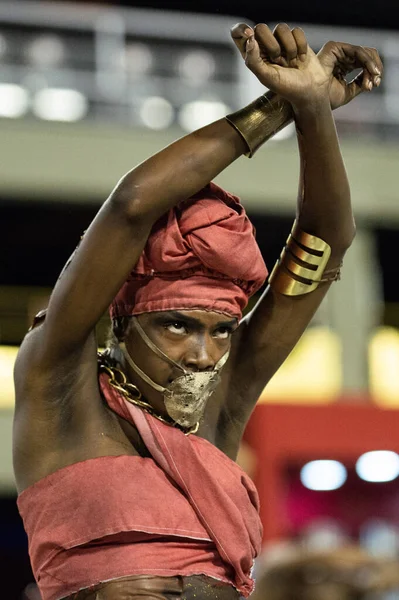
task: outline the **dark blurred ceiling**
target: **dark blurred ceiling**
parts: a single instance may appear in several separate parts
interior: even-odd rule
[[[245,17],[255,22],[267,22],[286,21],[290,23],[307,23],[379,28],[399,30],[399,0],[394,0],[337,0],[306,0],[301,2],[290,0],[283,2],[262,2],[258,0],[246,3],[235,0],[213,0],[188,1],[184,2],[171,0],[166,1],[152,0],[119,0],[111,2],[101,2],[102,4],[184,11],[185,12],[203,12]],[[82,4],[87,3],[80,0]]]

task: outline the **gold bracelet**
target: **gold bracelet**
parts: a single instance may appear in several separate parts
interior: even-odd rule
[[[287,239],[286,244],[269,277],[269,285],[276,291],[285,295],[294,296],[308,293],[316,289],[321,282],[331,282],[339,279],[341,266],[326,271],[325,269],[331,254],[331,247],[323,240],[313,235],[308,234],[300,229],[295,221],[291,232]]]
[[[258,98],[250,104],[236,112],[226,116],[227,121],[238,131],[246,143],[248,149],[244,156],[252,157],[256,151],[261,145],[286,126],[293,118],[293,112],[290,104],[278,96],[274,93],[269,91]]]

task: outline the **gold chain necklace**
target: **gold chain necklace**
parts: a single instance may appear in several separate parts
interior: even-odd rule
[[[99,354],[99,365],[100,371],[105,372],[109,377],[109,384],[126,398],[127,401],[145,410],[154,417],[167,425],[176,427],[182,430],[186,436],[197,432],[199,427],[199,422],[187,430],[176,423],[161,416],[155,410],[149,403],[142,399],[142,395],[139,389],[133,384],[128,382],[124,373],[119,369],[104,363],[104,357]]]

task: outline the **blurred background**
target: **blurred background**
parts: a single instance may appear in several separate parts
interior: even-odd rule
[[[36,598],[22,524],[16,510],[11,450],[13,404],[12,367],[20,343],[34,314],[46,305],[50,290],[63,266],[104,199],[124,172],[178,137],[252,101],[263,90],[244,65],[230,41],[229,28],[238,21],[276,23],[280,21],[302,26],[316,52],[327,40],[336,39],[378,48],[385,63],[383,85],[335,113],[350,181],[358,228],[357,239],[345,258],[342,280],[334,285],[304,337],[262,395],[246,433],[240,460],[257,484],[261,498],[265,546],[286,541],[314,551],[334,550],[351,542],[374,556],[398,559],[399,548],[399,286],[396,262],[399,224],[399,23],[395,22],[394,0],[285,3],[283,7],[218,0],[184,2],[14,2],[0,2],[0,245],[0,571],[4,598],[15,600]],[[217,178],[219,183],[242,198],[255,225],[261,250],[270,270],[279,255],[294,219],[298,176],[298,155],[293,127],[289,127],[261,149],[253,160],[241,159]],[[108,323],[106,315],[98,327],[101,341]]]

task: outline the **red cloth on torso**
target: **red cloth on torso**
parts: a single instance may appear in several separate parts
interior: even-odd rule
[[[31,486],[19,495],[18,505],[28,536],[32,567],[44,600],[56,600],[100,582],[128,575],[145,574],[165,576],[203,574],[233,585],[246,597],[253,587],[250,571],[261,544],[261,527],[258,511],[258,496],[253,483],[238,466],[209,442],[196,436],[186,436],[180,430],[165,424],[128,402],[108,384],[108,377],[103,373],[100,377],[102,391],[110,408],[135,425],[152,457],[124,456],[95,458],[60,469]]]

